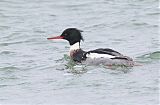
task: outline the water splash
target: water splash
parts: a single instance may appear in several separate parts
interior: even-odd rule
[[[59,69],[61,68],[56,69],[58,70],[60,69],[61,70],[67,70],[67,73],[78,74],[82,74],[87,72],[87,69],[85,65],[74,62],[70,57],[70,55],[69,57],[66,53],[63,58],[55,61],[62,63],[60,64],[62,65],[66,65],[64,66],[60,66],[64,68]]]

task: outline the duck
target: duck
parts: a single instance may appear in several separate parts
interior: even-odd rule
[[[135,63],[132,58],[131,58],[120,53],[119,52],[109,48],[99,48],[92,50],[86,51],[82,50],[80,46],[82,40],[83,42],[84,40],[82,34],[83,31],[76,28],[68,28],[64,30],[61,35],[57,36],[55,36],[47,38],[49,40],[55,40],[60,39],[67,40],[69,43],[70,47],[69,51],[69,55],[72,60],[77,63],[80,63],[88,65],[100,65],[100,64],[108,66],[114,66],[112,65],[119,66],[134,66]]]

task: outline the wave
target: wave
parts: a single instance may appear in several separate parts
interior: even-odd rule
[[[149,63],[155,61],[159,61],[160,59],[160,51],[154,51],[156,52],[152,52],[147,54],[141,55],[143,56],[136,57],[136,60],[139,62],[145,63]]]

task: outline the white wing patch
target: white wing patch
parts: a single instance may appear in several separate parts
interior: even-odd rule
[[[94,53],[85,54],[87,55],[85,56],[93,59],[96,58],[114,58],[115,56],[110,55],[106,54],[102,54]]]

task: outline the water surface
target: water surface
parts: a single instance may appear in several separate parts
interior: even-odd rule
[[[159,69],[159,59],[160,54],[159,50],[158,21],[158,17],[159,13],[158,8],[158,0],[84,0],[68,0],[70,1],[60,0],[1,0],[0,3],[0,69],[0,104],[5,105],[17,104],[22,105],[22,104],[35,105],[42,104],[55,105],[59,104],[72,105],[158,105],[159,75],[158,69]],[[55,35],[59,35],[62,31],[69,27],[75,27],[84,31],[83,34],[85,41],[81,43],[83,50],[89,50],[102,47],[103,48],[111,48],[131,57],[142,64],[144,66],[137,66],[132,68],[110,69],[99,66],[97,67],[93,66],[87,67],[75,66],[74,69],[66,69],[66,63],[61,60],[65,54],[68,54],[69,46],[67,41],[49,41],[45,38]]]

